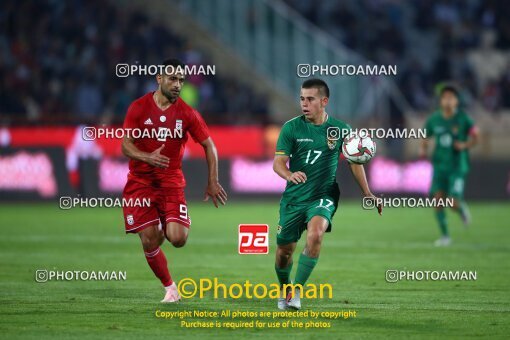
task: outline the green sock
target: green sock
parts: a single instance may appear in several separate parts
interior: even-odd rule
[[[290,282],[290,275],[293,264],[293,262],[289,262],[291,263],[285,268],[278,268],[275,264],[275,269],[280,285],[287,284],[291,283]]]
[[[304,254],[301,254],[299,260],[298,266],[295,279],[295,283],[298,284],[304,285],[308,279],[311,273],[316,265],[318,261],[318,258],[313,258],[308,256]]]
[[[449,236],[445,213],[444,209],[440,209],[442,210],[436,210],[435,215],[436,213],[436,219],[437,219],[442,236]]]

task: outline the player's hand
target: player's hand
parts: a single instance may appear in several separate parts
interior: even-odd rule
[[[427,156],[427,152],[426,149],[422,148],[420,148],[419,151],[419,158],[422,159],[426,159],[428,155]]]
[[[287,181],[290,181],[294,183],[294,184],[305,183],[307,179],[306,174],[303,172],[299,171],[291,173],[287,178]]]
[[[151,153],[149,155],[146,161],[148,164],[161,168],[167,168],[169,165],[170,158],[167,157],[161,154],[161,150],[165,147],[165,143],[157,149]]]
[[[223,205],[225,205],[227,200],[227,195],[225,191],[219,182],[214,182],[212,183],[208,183],[207,187],[205,192],[204,201],[208,201],[210,197],[211,198],[216,208],[218,208],[218,201]]]
[[[454,141],[454,147],[456,150],[461,151],[467,149],[467,143],[465,142],[456,141],[455,143]]]
[[[371,193],[367,194],[365,194],[364,197],[366,197],[370,198],[374,200],[377,208],[378,213],[382,216],[382,212],[383,208],[382,204],[382,200],[377,197]]]

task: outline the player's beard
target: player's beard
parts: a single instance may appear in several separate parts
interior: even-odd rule
[[[162,88],[161,87],[161,91],[164,96],[170,101],[168,102],[174,103],[177,99],[179,96],[180,92],[179,92],[176,94],[175,94],[171,91],[166,90]]]

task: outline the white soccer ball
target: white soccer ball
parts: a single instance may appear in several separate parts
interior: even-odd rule
[[[376,152],[376,143],[368,136],[361,137],[356,134],[351,134],[344,139],[342,148],[342,152],[344,156],[350,163],[361,164],[366,164],[375,156]]]

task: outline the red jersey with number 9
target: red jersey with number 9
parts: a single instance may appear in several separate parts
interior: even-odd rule
[[[180,97],[167,110],[162,110],[156,105],[152,91],[134,101],[129,107],[123,126],[130,135],[135,137],[134,145],[141,151],[150,153],[157,149],[164,144],[161,154],[170,158],[169,166],[165,168],[159,168],[138,160],[131,159],[129,163],[129,171],[128,178],[144,184],[156,187],[173,188],[183,188],[186,184],[182,170],[182,160],[189,133],[195,142],[199,143],[209,138],[209,132],[207,126],[199,113],[188,105]]]

